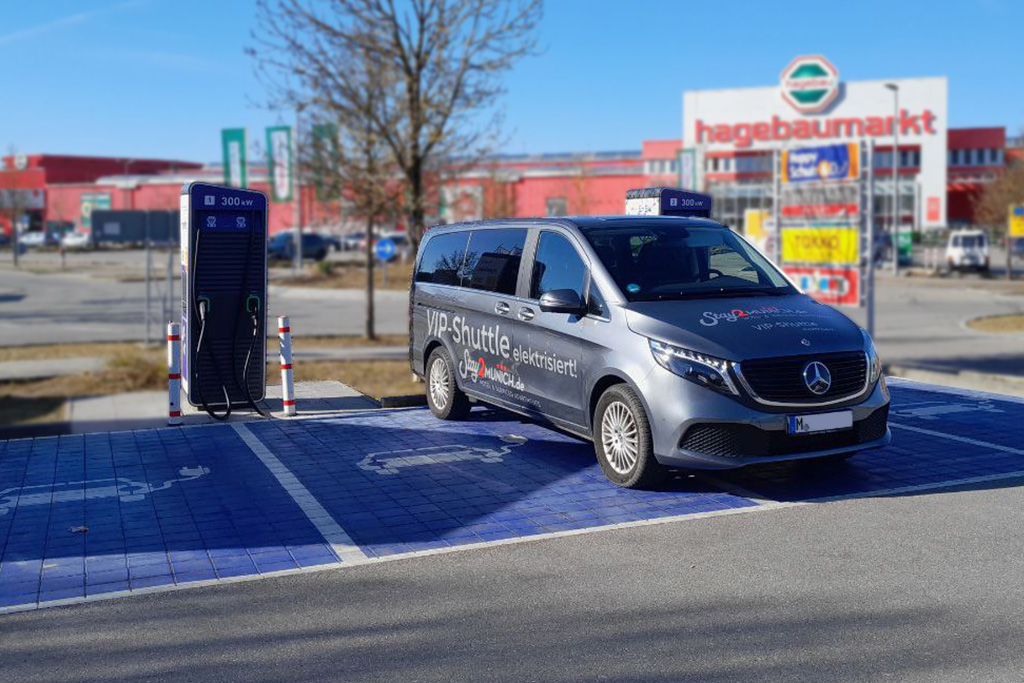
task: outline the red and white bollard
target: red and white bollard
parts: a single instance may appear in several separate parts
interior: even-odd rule
[[[180,398],[180,326],[176,323],[168,323],[167,330],[167,355],[169,403],[168,425],[173,426],[182,425]]]
[[[282,398],[284,414],[289,417],[297,414],[293,382],[292,356],[290,325],[287,316],[280,316],[278,320],[278,326],[282,383]]]

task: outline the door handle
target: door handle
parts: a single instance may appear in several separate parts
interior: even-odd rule
[[[503,301],[498,301],[495,305],[494,309],[497,314],[504,315],[508,314],[510,310],[509,304]]]
[[[535,315],[534,311],[527,307],[521,307],[518,312],[518,316],[521,320],[528,321],[533,319]]]

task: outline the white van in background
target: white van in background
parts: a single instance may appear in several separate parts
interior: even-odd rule
[[[971,269],[985,272],[989,271],[989,243],[987,234],[980,230],[957,230],[950,233],[946,249],[946,262],[951,271],[959,271]]]

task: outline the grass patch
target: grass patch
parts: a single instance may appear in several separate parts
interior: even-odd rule
[[[147,349],[139,343],[112,342],[106,343],[55,344],[14,347],[0,347],[0,362],[11,361],[66,358],[101,357],[115,357],[126,354],[139,353],[148,354],[153,353],[165,358],[166,349],[161,343]],[[329,336],[293,337],[293,349],[314,348],[341,348],[387,346],[408,346],[408,335],[383,335],[372,341],[360,336]],[[278,353],[278,338],[272,333],[268,340],[268,353]]]
[[[324,380],[333,380],[342,382],[372,397],[418,394],[423,394],[425,385],[412,381],[412,372],[406,360],[392,360],[390,361],[324,361],[296,363],[294,367],[295,381]],[[268,368],[268,383],[277,383],[274,373],[280,373],[279,365],[271,364]]]
[[[331,266],[318,267],[312,271],[307,271],[304,275],[274,280],[274,284],[288,286],[334,289],[366,289],[366,270],[364,264],[348,263],[332,263]],[[413,265],[411,262],[406,264],[394,263],[388,265],[387,284],[383,280],[383,268],[378,265],[374,268],[374,280],[376,288],[388,290],[407,291],[411,280]]]
[[[1013,314],[1011,315],[991,316],[973,319],[967,322],[968,327],[975,330],[990,333],[1004,334],[1007,333],[1020,333],[1024,332],[1024,315],[1020,314]]]

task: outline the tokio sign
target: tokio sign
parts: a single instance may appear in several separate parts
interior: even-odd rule
[[[789,183],[813,181],[848,180],[858,178],[860,173],[859,154],[859,145],[855,143],[787,150],[782,151],[781,179],[783,183]]]
[[[782,261],[786,263],[817,264],[836,264],[853,265],[859,263],[859,230],[855,227],[812,227],[783,227],[781,236],[782,244]]]

